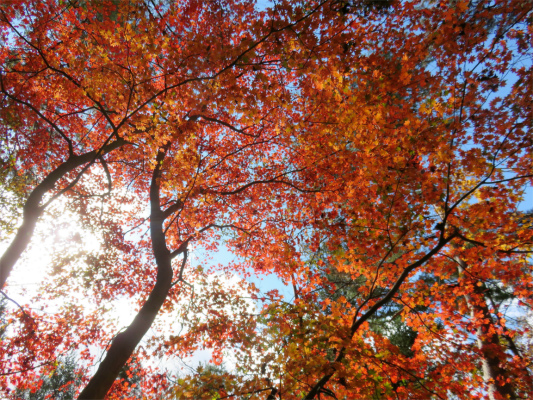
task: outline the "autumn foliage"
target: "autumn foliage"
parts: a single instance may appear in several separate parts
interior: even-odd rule
[[[278,1],[263,9],[246,0],[194,1],[3,0],[0,4],[0,154],[2,186],[1,209],[3,249],[0,279],[8,306],[3,310],[0,343],[0,389],[12,399],[22,390],[37,390],[65,354],[76,354],[79,364],[76,394],[81,399],[163,398],[190,399],[254,398],[261,399],[512,399],[533,397],[532,353],[522,340],[529,324],[506,317],[506,313],[522,314],[533,305],[531,262],[533,219],[524,206],[533,180],[532,71],[533,3],[519,0],[381,1],[364,0]],[[14,269],[25,269],[24,252],[37,238],[35,228],[66,212],[82,228],[58,244],[46,279],[35,293],[19,294],[8,278]],[[212,363],[220,365],[229,353],[235,366],[204,368],[177,378],[155,367],[155,360],[186,357],[203,348],[212,350]],[[293,298],[283,297],[275,289],[263,294],[245,279],[251,275],[273,275],[293,291]],[[120,331],[108,320],[109,309],[125,298],[137,313],[130,325]],[[230,263],[204,267],[195,253],[215,251],[224,245],[236,256]],[[89,235],[100,242],[98,249],[87,249]],[[169,333],[168,320],[182,328]]]

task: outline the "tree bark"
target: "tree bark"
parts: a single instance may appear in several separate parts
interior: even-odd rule
[[[44,207],[41,204],[43,198],[46,193],[53,188],[56,183],[68,173],[85,164],[95,161],[98,157],[102,156],[127,143],[124,139],[119,139],[98,150],[96,150],[79,155],[71,156],[64,162],[47,175],[45,179],[31,192],[23,208],[23,221],[16,234],[13,240],[0,259],[0,289],[4,287],[7,280],[14,266],[29,243],[33,234],[37,221],[44,211]]]

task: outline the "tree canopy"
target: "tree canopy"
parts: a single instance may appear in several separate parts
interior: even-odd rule
[[[368,0],[278,0],[262,8],[247,0],[180,1],[164,0],[11,0],[0,2],[0,152],[1,172],[0,225],[5,246],[0,262],[0,283],[4,299],[0,344],[0,389],[10,398],[39,391],[66,355],[75,353],[80,366],[68,366],[75,381],[64,383],[80,399],[127,398],[238,399],[515,399],[533,396],[532,355],[520,341],[527,328],[505,313],[524,314],[533,304],[532,261],[533,217],[523,208],[533,181],[532,88],[533,2],[517,0],[380,1]],[[9,285],[13,270],[27,268],[22,257],[30,244],[41,240],[35,229],[65,212],[82,228],[59,241],[46,278],[35,292],[14,298],[17,288]],[[229,351],[236,362],[231,368],[208,367],[174,380],[152,360],[189,356],[202,347],[212,350],[212,362],[219,365]],[[276,289],[262,294],[246,278],[252,274],[273,275],[293,290],[293,298],[282,297]],[[108,321],[109,308],[126,298],[137,314],[129,326],[119,331]],[[213,252],[226,245],[235,260],[220,266],[198,266],[195,251]],[[179,327],[169,333],[169,319]],[[90,250],[91,237],[99,244]],[[232,286],[224,276],[239,282]]]

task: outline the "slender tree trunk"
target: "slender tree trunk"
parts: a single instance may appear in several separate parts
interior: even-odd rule
[[[103,399],[111,387],[118,375],[120,371],[132,354],[138,344],[149,329],[166,298],[171,285],[172,275],[172,271],[170,263],[170,257],[166,257],[169,261],[162,266],[158,262],[158,271],[156,283],[146,302],[127,329],[116,336],[107,352],[106,356],[99,366],[97,371],[80,394],[78,399],[90,400]]]
[[[98,157],[106,154],[117,148],[122,146],[127,143],[124,139],[120,139],[109,144],[101,149],[70,157],[51,172],[46,177],[30,194],[23,208],[23,221],[13,240],[0,259],[0,288],[3,288],[14,266],[29,243],[33,234],[38,219],[44,211],[44,207],[41,204],[43,198],[46,193],[53,188],[56,183],[68,173],[83,165],[94,161]]]
[[[112,342],[103,361],[99,366],[95,374],[80,394],[78,400],[99,400],[104,398],[121,370],[133,353],[135,348],[149,329],[165,300],[171,287],[173,275],[171,264],[172,256],[166,245],[165,236],[163,229],[164,215],[160,207],[159,188],[160,168],[165,155],[165,151],[159,151],[156,166],[153,174],[150,190],[150,199],[151,207],[150,226],[153,250],[157,266],[157,273],[156,282],[147,300],[126,330],[118,334]]]
[[[479,325],[476,329],[476,340],[482,356],[481,360],[484,379],[487,385],[488,394],[489,400],[510,399],[516,399],[515,393],[511,384],[506,381],[503,386],[498,384],[498,378],[504,378],[508,375],[506,370],[500,366],[500,361],[499,354],[503,353],[501,347],[499,335],[495,332],[491,332],[491,326],[492,316],[485,301],[484,292],[484,288],[479,286],[474,281],[474,291],[482,301],[473,301],[470,295],[465,295],[465,299],[473,321],[479,320],[488,321]],[[467,267],[464,261],[457,257],[455,259],[458,264],[458,270],[460,275],[464,275],[465,271]]]

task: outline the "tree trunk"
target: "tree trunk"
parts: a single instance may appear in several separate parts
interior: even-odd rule
[[[121,369],[132,355],[135,348],[149,329],[166,298],[171,285],[172,273],[170,262],[170,257],[167,257],[169,262],[162,267],[158,262],[158,271],[156,283],[147,300],[133,321],[125,331],[118,334],[111,344],[105,358],[99,366],[97,371],[80,394],[78,399],[90,400],[103,399],[111,387],[118,375]]]
[[[165,151],[159,151],[156,161],[156,167],[153,174],[150,190],[150,200],[151,206],[150,227],[152,242],[152,246],[157,266],[157,273],[156,282],[147,300],[126,330],[118,334],[112,342],[103,361],[99,366],[95,374],[80,394],[78,400],[99,400],[104,398],[121,370],[133,353],[136,347],[151,326],[161,307],[166,299],[172,284],[173,273],[171,265],[171,254],[167,247],[163,227],[165,217],[160,207],[159,187],[160,169],[165,156]]]

